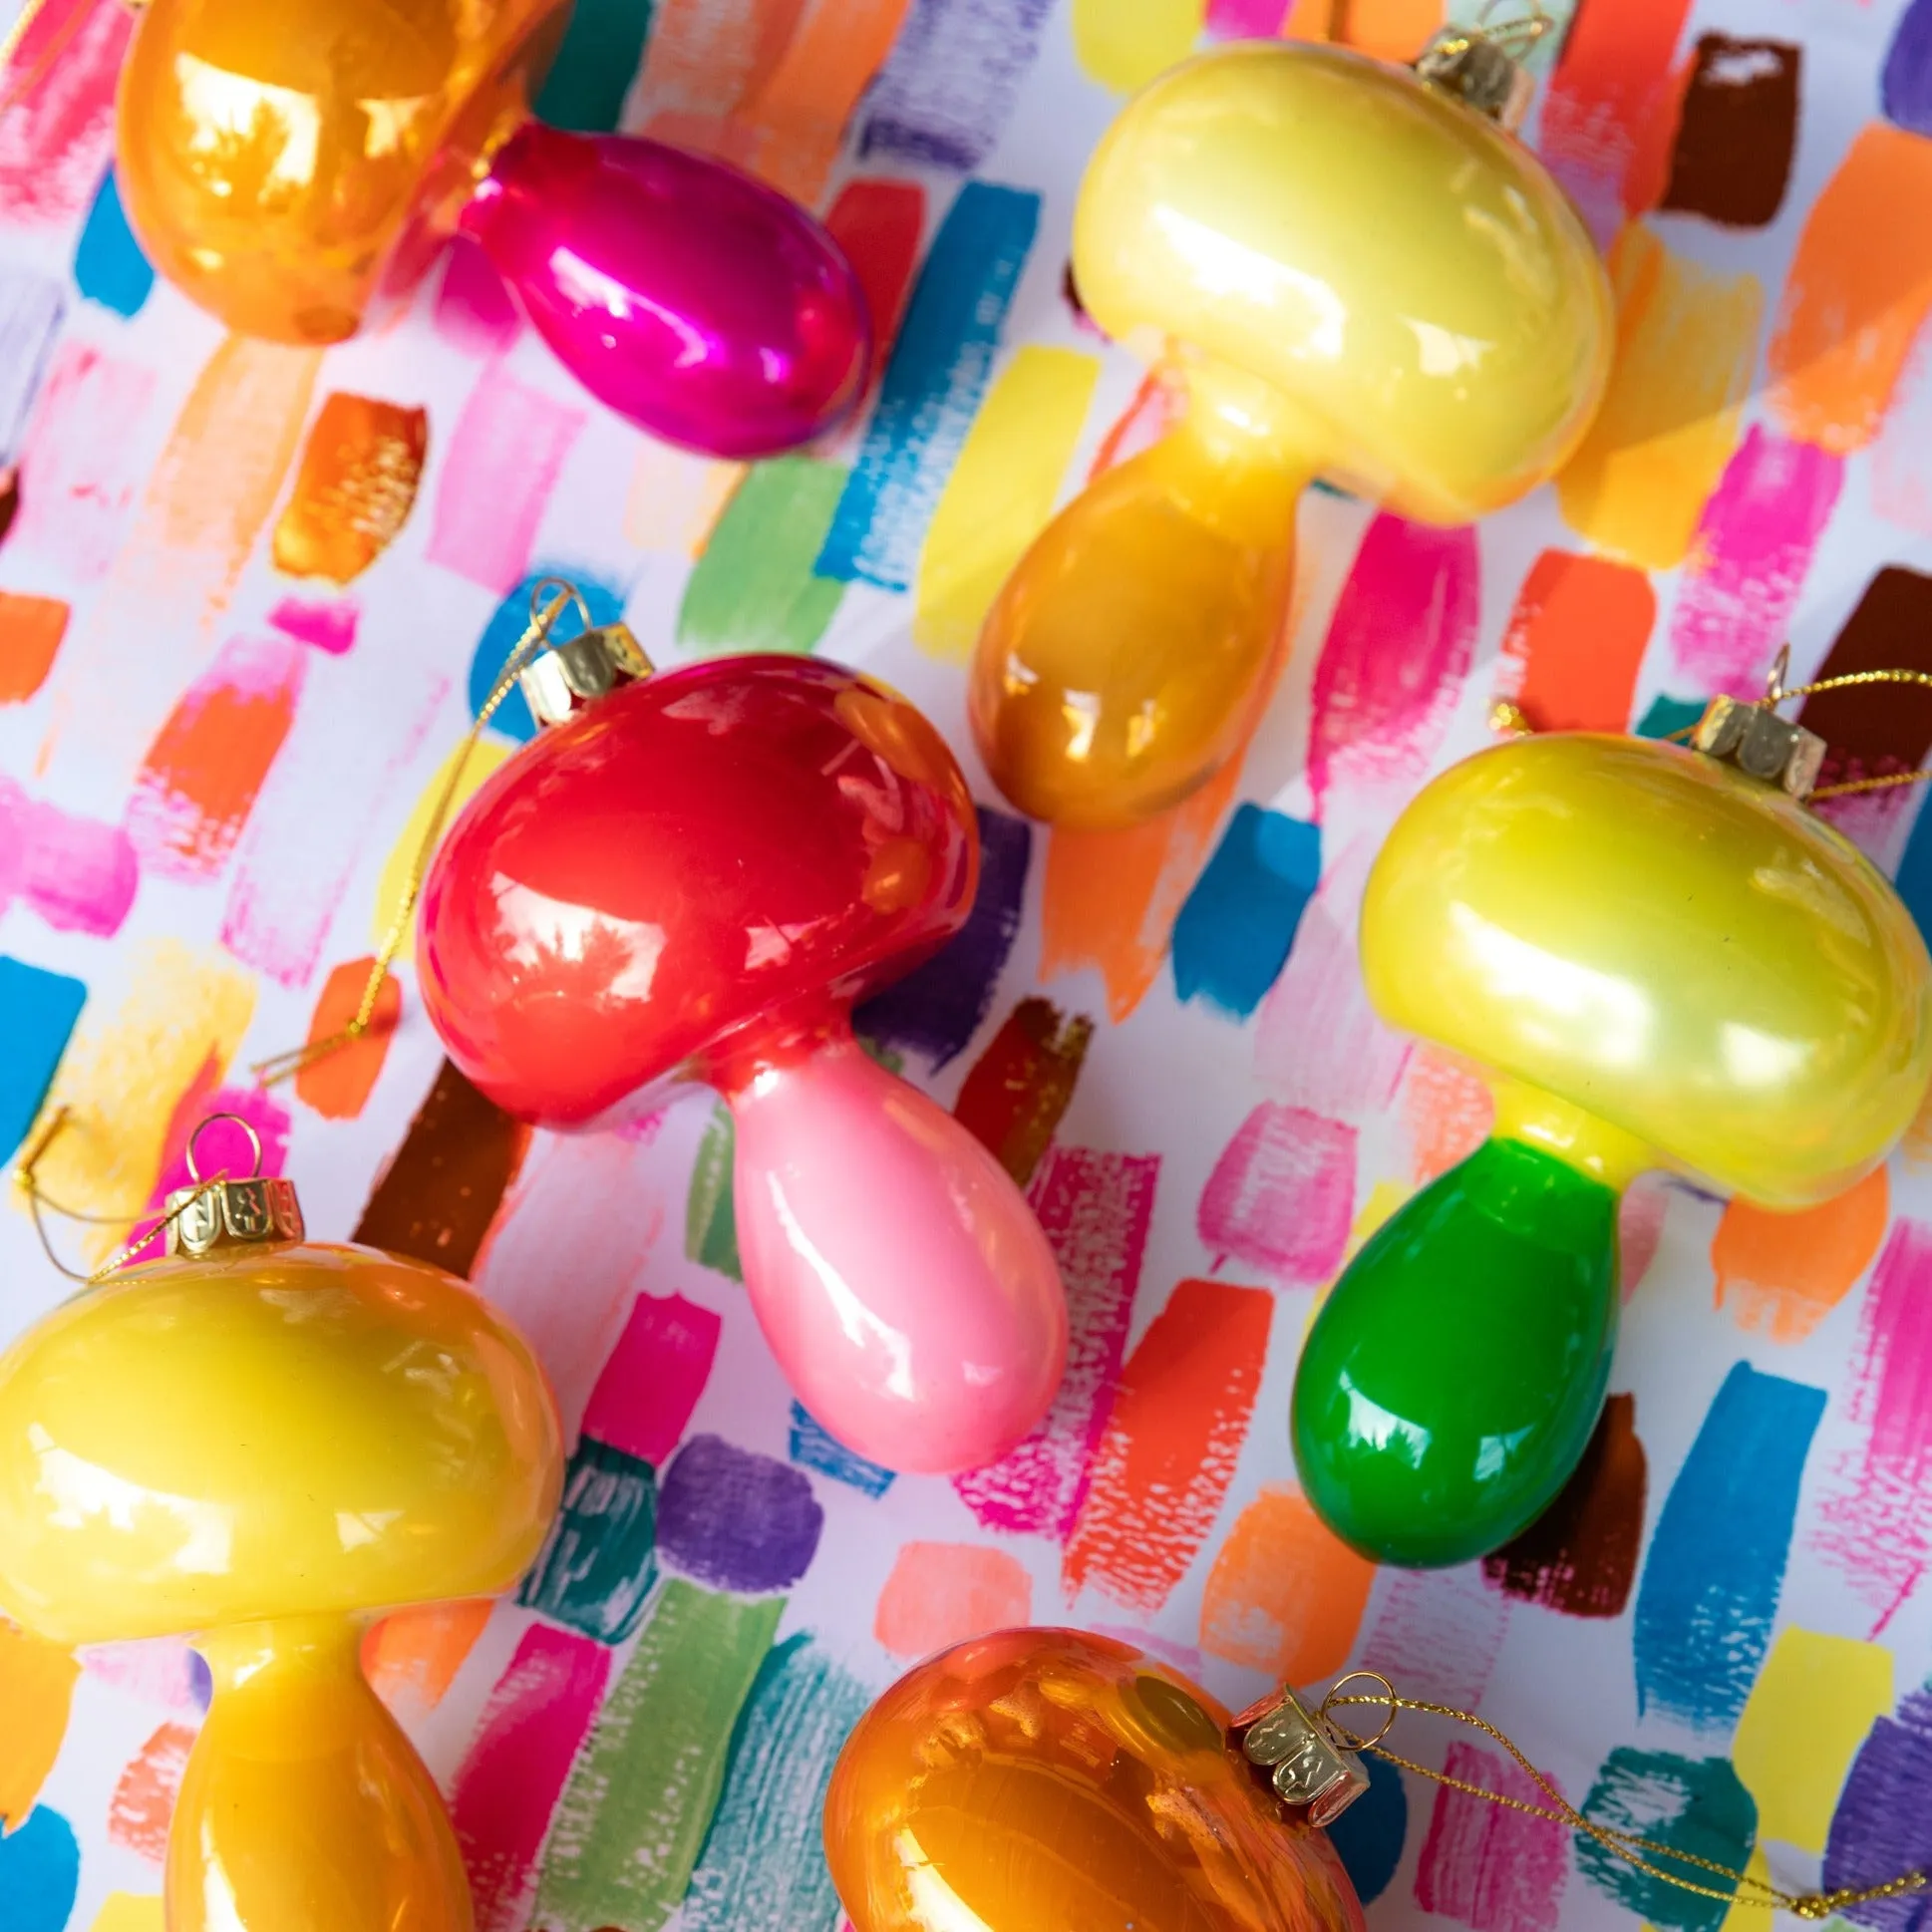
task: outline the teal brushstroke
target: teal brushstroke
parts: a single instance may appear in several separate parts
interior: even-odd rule
[[[658,1484],[650,1462],[585,1436],[570,1458],[562,1502],[539,1557],[519,1590],[518,1602],[607,1646],[623,1642],[636,1630],[657,1571],[654,1555]]]
[[[1606,1759],[1581,1809],[1595,1823],[1713,1861],[1742,1875],[1755,1842],[1758,1819],[1755,1802],[1726,1758],[1689,1759],[1675,1754],[1619,1747]],[[1590,1883],[1662,1932],[1716,1932],[1730,1909],[1727,1900],[1701,1898],[1633,1866],[1595,1840],[1579,1834],[1573,1839],[1578,1866]],[[1723,1879],[1698,1871],[1699,1880],[1720,1888]]]
[[[547,80],[534,105],[537,116],[555,127],[581,133],[609,133],[618,130],[626,97],[640,69],[654,11],[653,0],[577,0],[568,30]]]

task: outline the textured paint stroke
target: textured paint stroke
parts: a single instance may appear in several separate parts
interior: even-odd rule
[[[152,1734],[121,1773],[109,1805],[107,1828],[110,1841],[157,1865],[162,1861],[171,1817],[187,1758],[196,1737],[196,1727],[169,1721]]]
[[[1353,1215],[1357,1153],[1356,1128],[1301,1109],[1263,1102],[1250,1113],[1218,1158],[1198,1202],[1196,1224],[1203,1246],[1219,1261],[1230,1257],[1246,1268],[1260,1269],[1286,1286],[1311,1287],[1327,1283],[1341,1265]]]
[[[0,1619],[0,1710],[5,1712],[5,1732],[0,1738],[0,1832],[17,1826],[32,1810],[39,1792],[59,1754],[68,1726],[74,1688],[82,1667],[71,1652]]]
[[[1737,446],[1743,406],[1751,387],[1764,311],[1763,289],[1751,274],[1728,275],[1679,255],[1641,222],[1622,231],[1608,257],[1617,304],[1616,354],[1608,390],[1585,438],[1557,480],[1558,503],[1566,522],[1601,551],[1648,569],[1667,569],[1685,560],[1701,513]]]
[[[1090,1471],[1114,1401],[1149,1228],[1159,1169],[1159,1158],[1058,1146],[1050,1148],[1028,1195],[1060,1266],[1069,1304],[1070,1335],[1067,1365],[1046,1418],[1033,1434],[994,1463],[953,1477],[955,1490],[982,1527],[1043,1535],[1064,1541],[1072,1531],[1085,1499]]]
[[[826,229],[839,244],[857,276],[872,323],[875,355],[864,404],[877,386],[901,325],[923,234],[926,200],[924,187],[916,181],[885,178],[865,178],[846,182],[824,217]]]
[[[1783,1584],[1804,1462],[1825,1404],[1824,1391],[1754,1370],[1740,1361],[1726,1378],[1663,1504],[1652,1539],[1637,1600],[1632,1645],[1639,1713],[1655,1709],[1699,1731],[1727,1731],[1737,1722],[1769,1646]]]
[[[1414,1893],[1424,1911],[1456,1921],[1476,1932],[1544,1932],[1561,1924],[1561,1900],[1569,1869],[1569,1832],[1560,1822],[1478,1800],[1458,1791],[1439,1786],[1417,1869]],[[1449,1743],[1444,1769],[1446,1775],[1530,1805],[1548,1806],[1549,1797],[1515,1763],[1484,1747],[1456,1741]]]
[[[518,1589],[517,1602],[613,1648],[636,1630],[655,1577],[656,1474],[650,1463],[585,1434],[569,1458],[561,1502],[540,1551]]]
[[[677,619],[677,643],[693,655],[751,652],[809,653],[823,635],[844,596],[845,584],[812,573],[848,477],[843,467],[796,455],[749,467],[719,517],[686,584]]]
[[[203,1077],[191,1085],[177,1103],[164,1137],[160,1171],[147,1203],[158,1223],[168,1195],[193,1183],[187,1159],[187,1143],[203,1123],[220,1114],[231,1118],[214,1126],[197,1143],[198,1164],[205,1168],[243,1173],[253,1164],[262,1175],[279,1176],[286,1172],[291,1123],[288,1111],[274,1092],[260,1087],[216,1084],[204,1068]]]
[[[1075,52],[1083,71],[1093,80],[1116,93],[1131,94],[1188,56],[1205,23],[1205,0],[1074,0],[1071,23]],[[1276,0],[1277,16],[1283,0]]]
[[[914,590],[913,638],[936,659],[962,662],[970,655],[993,600],[1053,511],[1082,433],[1100,370],[1099,359],[1082,351],[1028,344],[1018,349],[985,398],[945,483],[919,555]]]
[[[1791,261],[1769,352],[1769,406],[1788,434],[1834,455],[1846,455],[1869,444],[1881,425],[1916,332],[1932,307],[1932,224],[1898,220],[1899,209],[1923,207],[1932,196],[1932,145],[1925,138],[1876,122],[1859,131],[1839,166],[1811,206]]]
[[[1762,694],[1766,674],[1783,641],[1819,539],[1837,501],[1842,481],[1842,460],[1755,424],[1749,429],[1701,513],[1680,580],[1670,623],[1670,649],[1678,675],[1692,688],[1756,698]]]
[[[1025,1626],[1032,1621],[1032,1581],[1027,1570],[1011,1553],[974,1544],[915,1541],[902,1544],[875,1606],[872,1635],[893,1656],[916,1659],[988,1632]]]
[[[896,1472],[857,1454],[837,1442],[796,1399],[792,1404],[788,1440],[790,1460],[801,1466],[852,1487],[874,1500],[883,1495],[896,1479]]]
[[[538,1624],[524,1631],[512,1658],[484,1704],[478,1729],[452,1788],[451,1813],[473,1890],[478,1932],[524,1932],[534,1894],[538,1855],[571,1767],[603,1699],[610,1669],[610,1653],[598,1644]]]
[[[1479,564],[1476,533],[1472,528],[1436,529],[1383,512],[1369,526],[1334,611],[1314,676],[1307,776],[1319,809],[1332,789],[1379,790],[1411,784],[1423,775],[1441,744],[1471,659],[1479,613]]]
[[[1402,1683],[1406,1693],[1468,1710],[1479,1710],[1509,1628],[1511,1605],[1485,1586],[1474,1564],[1447,1572],[1395,1572],[1386,1579],[1372,1624],[1353,1661]]]
[[[108,574],[145,475],[147,453],[141,431],[156,388],[156,373],[73,339],[62,343],[48,368],[25,439],[20,466],[29,483],[9,540],[75,581],[92,582]]]
[[[1021,86],[1036,57],[1052,7],[1051,0],[914,0],[889,58],[869,96],[856,150],[861,158],[880,156],[963,172],[977,168],[993,150],[1011,114]]]
[[[1892,686],[1878,704],[1870,694],[1853,688],[1817,693],[1803,701],[1797,719],[1830,747],[1820,778],[1824,782],[1915,771],[1932,751],[1932,691],[1920,686]],[[1890,667],[1932,672],[1932,575],[1890,564],[1873,576],[1814,676],[1823,679]]]
[[[273,636],[231,638],[210,666],[182,695],[144,758],[128,807],[127,829],[146,870],[167,878],[202,879],[219,876],[290,728],[302,687],[307,649],[289,638]]]
[[[1240,1020],[1249,1017],[1281,972],[1322,869],[1320,828],[1243,801],[1175,919],[1170,943],[1176,997],[1183,1002],[1196,998]]]
[[[658,1932],[683,1900],[722,1789],[733,1731],[785,1609],[783,1598],[744,1599],[710,1592],[673,1577],[655,1599],[639,1640],[598,1716],[593,1736],[573,1767],[558,1805],[530,1920],[550,1932],[596,1932],[615,1925],[627,1932]],[[498,1919],[501,1932],[519,1932],[524,1920]]]
[[[1533,730],[1623,732],[1629,725],[1636,680],[1656,617],[1656,596],[1645,573],[1604,558],[1545,548],[1529,568],[1505,629],[1496,695],[1514,700]]]
[[[275,568],[293,577],[320,577],[343,586],[366,570],[397,536],[413,507],[428,448],[427,412],[341,391],[327,396],[311,427],[292,490],[274,530],[272,552]]]
[[[1409,1823],[1409,1809],[1403,1772],[1379,1758],[1366,1757],[1361,1761],[1369,1778],[1369,1789],[1328,1826],[1328,1834],[1364,1906],[1372,1903],[1386,1891],[1401,1864]]]
[[[974,906],[965,925],[936,956],[855,1010],[856,1031],[878,1045],[919,1055],[937,1072],[964,1051],[988,1015],[1021,923],[1034,834],[1027,820],[982,805],[975,807],[981,846],[980,874]]]
[[[1863,1435],[1837,1458],[1811,1544],[1846,1576],[1853,1590],[1879,1613],[1879,1629],[1923,1576],[1932,1553],[1932,1303],[1923,1286],[1932,1275],[1932,1229],[1909,1217],[1895,1220],[1873,1271],[1862,1310],[1857,1352],[1840,1400],[1847,1420]]]
[[[1661,208],[1700,215],[1734,228],[1762,228],[1776,219],[1788,187],[1796,148],[1800,98],[1801,48],[1778,40],[1735,38],[1721,33],[1704,33],[1696,44]]]
[[[530,1132],[487,1100],[446,1060],[399,1147],[380,1173],[351,1238],[356,1242],[433,1264],[467,1278],[493,1216],[521,1162]]]
[[[22,901],[53,928],[104,937],[115,934],[125,922],[138,890],[139,870],[134,846],[123,828],[66,812],[54,805],[32,799],[6,777],[0,775],[0,912],[11,902]]]
[[[190,1089],[214,1090],[254,1016],[255,992],[252,978],[215,952],[199,952],[171,939],[139,942],[127,957],[127,992],[117,1008],[77,1032],[49,1093],[49,1106],[68,1106],[72,1123],[47,1148],[38,1171],[47,1191],[66,1205],[92,1214],[111,1215],[151,1195],[162,1166],[177,1106]],[[119,1238],[112,1226],[91,1230],[81,1244],[97,1265],[114,1250]]]
[[[706,1434],[688,1440],[664,1471],[658,1513],[658,1546],[667,1565],[698,1582],[721,1589],[747,1592],[785,1590],[803,1576],[816,1550],[825,1519],[807,1477],[798,1468]]]
[[[660,1297],[641,1293],[635,1300],[620,1337],[590,1395],[581,1426],[585,1434],[654,1465],[662,1465],[682,1439],[711,1373],[723,1324],[719,1315],[678,1295]]]
[[[341,656],[353,648],[360,625],[360,607],[353,598],[308,599],[290,596],[279,599],[269,610],[267,620],[276,630],[330,656]]]
[[[40,1110],[86,1000],[88,987],[81,981],[0,954],[0,1160],[9,1160],[23,1142]]]
[[[696,560],[703,556],[715,526],[747,472],[746,464],[711,459],[645,438],[638,441],[623,516],[624,538],[645,552]]]
[[[162,1901],[160,1896],[117,1891],[107,1894],[88,1932],[165,1932]]]
[[[1710,1247],[1718,1306],[1729,1309],[1740,1330],[1765,1333],[1784,1344],[1803,1340],[1845,1298],[1879,1250],[1890,1212],[1887,1170],[1881,1166],[1853,1187],[1812,1209],[1774,1214],[1736,1196],[1727,1203]]]
[[[618,130],[625,101],[636,78],[654,16],[653,0],[581,0],[572,10],[563,42],[534,105],[537,116],[550,125],[578,132],[609,133]]]
[[[1581,1808],[1593,1822],[1704,1858],[1743,1874],[1758,1835],[1756,1806],[1727,1759],[1691,1759],[1675,1754],[1617,1747],[1604,1762]],[[1702,1898],[1641,1870],[1595,1840],[1578,1834],[1573,1842],[1580,1871],[1598,1889],[1661,1932],[1717,1932],[1727,1918],[1727,1900]]]
[[[389,943],[390,934],[422,866],[431,828],[440,806],[444,808],[443,824],[447,827],[490,776],[510,757],[515,747],[486,736],[474,743],[459,741],[424,785],[385,859],[371,906],[368,931],[371,944],[379,950]],[[415,919],[406,919],[393,958],[406,965],[414,960]]]
[[[1909,0],[1898,19],[1881,74],[1880,91],[1882,112],[1892,124],[1922,136],[1932,136],[1932,6],[1925,0]]]
[[[1932,536],[1932,322],[1922,324],[1904,365],[1879,432],[1870,449],[1870,493],[1873,510],[1895,526],[1919,535]]]
[[[1402,1087],[1402,1116],[1410,1137],[1410,1177],[1419,1188],[1473,1152],[1488,1136],[1493,1119],[1493,1099],[1484,1078],[1459,1060],[1423,1043],[1409,1056]]]
[[[1204,22],[1205,32],[1216,40],[1273,38],[1284,32],[1295,8],[1292,0],[1207,0]]]
[[[1481,1559],[1484,1577],[1507,1595],[1577,1617],[1611,1619],[1621,1617],[1629,1599],[1642,1549],[1648,1470],[1645,1449],[1635,1428],[1635,1398],[1629,1394],[1610,1395],[1578,1466],[1547,1510],[1509,1543]]]
[[[1094,1030],[1093,1021],[1077,1015],[1070,1018],[1045,999],[1030,997],[1019,1002],[966,1075],[954,1108],[955,1117],[991,1150],[1018,1184],[1025,1186],[1031,1179],[1072,1100]]]
[[[113,152],[115,88],[133,25],[133,14],[117,0],[53,0],[30,23],[0,79],[9,106],[0,121],[0,214],[18,226],[50,226],[73,220],[88,206]]]
[[[723,1792],[693,1874],[680,1921],[687,1932],[835,1932],[841,1915],[822,1851],[822,1813],[832,1769],[846,1738],[871,1701],[871,1693],[839,1665],[807,1633],[800,1632],[772,1650],[761,1666],[736,1728]]]
[[[1215,1556],[1204,1588],[1198,1636],[1202,1651],[1289,1684],[1306,1685],[1330,1677],[1343,1668],[1354,1646],[1375,1577],[1375,1564],[1345,1545],[1321,1521],[1300,1490],[1283,1484],[1266,1484],[1241,1512]]]
[[[1789,1626],[1781,1630],[1740,1719],[1733,1750],[1735,1770],[1757,1803],[1762,1836],[1786,1842],[1810,1853],[1824,1852],[1831,1820],[1850,1765],[1876,1723],[1890,1714],[1895,1694],[1892,1654],[1879,1645]]]
[[[435,1709],[446,1696],[489,1622],[495,1604],[489,1598],[418,1606],[394,1613],[371,1627],[362,1645],[362,1666],[377,1694],[393,1707],[401,1705],[425,1712]]]
[[[71,617],[71,607],[62,599],[0,590],[0,703],[23,703],[36,695],[50,674]]]
[[[729,1108],[718,1102],[702,1135],[688,1185],[685,1224],[685,1257],[742,1284],[743,1274],[736,1233],[733,1176],[735,1133]]]
[[[506,595],[525,574],[546,501],[587,419],[585,412],[559,403],[518,381],[499,364],[486,365],[457,424],[442,464],[427,556],[487,590]]]
[[[392,974],[383,981],[367,1030],[359,1037],[302,1066],[294,1077],[296,1099],[325,1120],[353,1120],[359,1116],[381,1075],[402,1011],[401,983]],[[305,1043],[310,1048],[339,1035],[360,1010],[374,960],[373,956],[343,962],[331,971],[315,1003]]]
[[[168,1710],[199,1715],[205,1712],[211,1697],[211,1678],[203,1661],[181,1639],[160,1638],[86,1648],[79,1654],[87,1676],[123,1695]]]
[[[1925,1791],[1932,1786],[1932,1690],[1920,1689],[1905,1696],[1893,1717],[1881,1717],[1858,1752],[1832,1817],[1822,1870],[1822,1883],[1825,1888],[1865,1886],[1875,1878],[1911,1870],[1932,1870],[1932,1808],[1925,1803]],[[1923,1932],[1924,1902],[1908,1898],[1857,1909],[1856,1922],[1893,1932]]]
[[[0,271],[0,465],[4,465],[11,504],[2,514],[11,524],[18,509],[18,482],[14,473],[31,414],[49,371],[66,313],[68,296],[62,282],[29,270]]]
[[[1150,1613],[1160,1609],[1202,1547],[1224,1500],[1250,1419],[1267,1349],[1274,1300],[1267,1290],[1187,1279],[1178,1284],[1122,1368],[1116,1400],[1094,1459],[1091,1483],[1063,1562],[1063,1580],[1070,1596],[1091,1585],[1125,1606]]]
[[[582,567],[545,559],[526,571],[505,594],[481,633],[470,661],[466,693],[472,717],[479,715],[499,681],[504,667],[532,623],[532,596],[545,579],[558,575],[577,588],[592,626],[621,621],[627,594],[622,586]],[[519,689],[511,687],[489,721],[488,732],[520,744],[534,738],[537,728]],[[586,625],[572,600],[553,618],[547,635],[558,644],[580,635]],[[548,610],[557,599],[554,589],[539,604],[539,611]]]
[[[841,580],[862,579],[886,589],[905,590],[912,584],[926,530],[986,391],[1008,310],[1035,236],[1041,207],[1037,193],[969,180],[949,208],[918,276],[860,450],[814,567],[821,575]]]
[[[432,318],[436,335],[457,353],[485,360],[506,353],[523,331],[523,314],[480,244],[464,235],[454,236],[446,251]]]
[[[146,305],[157,276],[129,225],[119,191],[115,169],[111,167],[103,176],[74,252],[74,278],[83,296],[124,317],[133,317]]]
[[[79,1843],[67,1818],[45,1805],[35,1807],[13,1831],[0,1836],[0,1896],[6,1899],[8,1915],[7,1932],[65,1932],[78,1893],[81,1861]]]

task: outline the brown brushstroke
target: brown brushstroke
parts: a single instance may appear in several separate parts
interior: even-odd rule
[[[1627,1605],[1640,1554],[1647,1483],[1647,1458],[1634,1427],[1634,1396],[1611,1395],[1578,1467],[1549,1509],[1512,1541],[1483,1559],[1484,1579],[1505,1594],[1579,1617],[1616,1618]]]
[[[379,1177],[352,1238],[355,1242],[430,1263],[466,1278],[527,1148],[530,1129],[493,1106],[447,1059],[398,1151]]]
[[[9,465],[0,469],[0,542],[4,541],[16,518],[20,507],[20,486],[18,470],[15,466]]]
[[[1018,1003],[967,1075],[954,1108],[955,1117],[989,1148],[1019,1185],[1029,1182],[1070,1103],[1094,1032],[1093,1022],[1081,1016],[1066,1017],[1048,1000],[1032,996]]]
[[[1819,783],[1826,784],[1917,770],[1932,751],[1932,690],[1911,686],[1856,687],[1818,694],[1803,701],[1797,720],[1824,739],[1830,750]],[[1813,678],[1822,679],[1863,671],[1900,668],[1932,673],[1932,577],[1894,564],[1875,574]]]
[[[1801,49],[1784,42],[1709,33],[1699,38],[1671,158],[1669,181],[1661,203],[1663,209],[1702,215],[1724,226],[1761,228],[1775,219],[1788,188],[1796,145],[1800,95]]]

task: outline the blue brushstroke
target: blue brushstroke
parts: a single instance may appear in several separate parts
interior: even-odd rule
[[[1329,1835],[1364,1906],[1371,1903],[1388,1888],[1400,1863],[1408,1828],[1409,1810],[1403,1776],[1398,1768],[1372,1756],[1361,1759],[1369,1776],[1369,1789],[1328,1826]]]
[[[626,97],[639,71],[654,11],[653,0],[576,0],[562,46],[535,104],[536,116],[555,127],[583,133],[608,133],[617,131]]]
[[[656,1574],[657,1477],[650,1463],[586,1435],[570,1457],[562,1502],[538,1558],[519,1590],[518,1602],[598,1642],[615,1646],[635,1632]]]
[[[11,1833],[0,1833],[0,1915],[7,1932],[64,1932],[79,1892],[80,1850],[69,1820],[47,1806],[36,1806]]]
[[[1696,699],[1682,700],[1659,694],[1653,698],[1642,719],[1635,729],[1635,736],[1651,739],[1662,740],[1696,725],[1705,713],[1708,701]]]
[[[1912,0],[1900,16],[1882,68],[1880,84],[1881,109],[1886,119],[1896,126],[1921,136],[1932,136],[1932,0]]]
[[[1759,1372],[1740,1361],[1721,1387],[1666,1499],[1646,1557],[1635,1614],[1633,1649],[1639,1714],[1661,1711],[1700,1731],[1727,1731],[1737,1723],[1767,1652],[1783,1582],[1804,1463],[1827,1398],[1822,1390]]]
[[[911,583],[926,529],[988,385],[1003,326],[1037,229],[1041,205],[1038,194],[970,180],[952,203],[920,272],[881,384],[877,406],[814,567],[816,574],[844,582],[859,578],[890,590],[906,590]]]
[[[1305,910],[1318,884],[1321,866],[1321,837],[1319,827],[1245,802],[1240,805],[1178,915],[1170,939],[1176,997],[1183,1002],[1197,998],[1239,1019],[1249,1017],[1282,971]]]
[[[851,1451],[825,1432],[800,1403],[793,1401],[789,1451],[792,1462],[853,1487],[874,1498],[882,1496],[895,1480],[895,1473]]]
[[[1581,1809],[1595,1823],[1711,1861],[1741,1874],[1749,1862],[1758,1824],[1756,1804],[1726,1758],[1695,1760],[1664,1752],[1648,1753],[1620,1746],[1605,1761]],[[1731,1908],[1726,1899],[1703,1899],[1633,1865],[1596,1840],[1578,1832],[1573,1839],[1578,1867],[1590,1883],[1662,1932],[1717,1932]],[[1686,1874],[1719,1888],[1723,1879],[1693,1867]]]
[[[590,577],[579,566],[547,565],[532,570],[500,603],[478,641],[469,671],[468,700],[473,717],[483,709],[509,656],[529,624],[531,591],[546,577],[556,576],[574,584],[581,592],[594,626],[619,621],[627,594],[621,587]],[[519,744],[529,742],[535,736],[536,725],[519,690],[512,690],[492,716],[488,729]],[[585,627],[573,604],[561,613],[550,633],[559,643],[580,634]]]
[[[85,983],[0,955],[0,1158],[12,1158],[38,1115],[87,996]]]
[[[143,308],[154,288],[156,274],[129,226],[119,193],[115,172],[111,167],[104,177],[76,247],[73,275],[82,295],[125,317],[133,317]]]
[[[872,1699],[866,1688],[823,1653],[807,1633],[799,1633],[773,1648],[762,1664],[734,1732],[723,1789],[683,1903],[681,1923],[687,1932],[835,1932],[841,1912],[823,1857],[821,1822],[826,1790],[839,1750]]]
[[[1932,810],[1922,802],[1893,880],[1896,890],[1917,923],[1921,932],[1932,944]]]
[[[855,1010],[855,1030],[874,1044],[920,1054],[935,1072],[963,1052],[987,1016],[1020,925],[1032,842],[1031,827],[1024,819],[981,805],[977,810],[981,847],[981,870],[974,906],[966,923],[941,953]]]
[[[915,0],[870,95],[857,144],[860,157],[879,156],[962,172],[975,170],[993,151],[1010,118],[1022,83],[1035,61],[1054,0]]]

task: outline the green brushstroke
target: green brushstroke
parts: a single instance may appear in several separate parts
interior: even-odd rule
[[[1618,1747],[1604,1763],[1581,1810],[1592,1822],[1713,1861],[1741,1874],[1749,1862],[1758,1824],[1757,1806],[1726,1758],[1691,1759],[1674,1754]],[[1728,1900],[1699,1897],[1635,1867],[1580,1833],[1574,1839],[1578,1866],[1591,1883],[1653,1926],[1680,1932],[1717,1932],[1730,1910]],[[1717,1887],[1723,1880],[1697,1867],[1683,1867],[1684,1874]]]
[[[577,0],[565,37],[549,76],[534,105],[538,118],[558,128],[585,133],[616,132],[627,94],[640,68],[653,13],[653,0]]]
[[[687,584],[675,631],[679,645],[696,652],[810,652],[823,635],[844,593],[845,584],[813,575],[812,567],[826,536],[847,478],[845,468],[803,457],[786,457],[750,467],[721,516]]]
[[[685,1249],[687,1258],[743,1284],[743,1275],[736,1234],[733,1191],[734,1127],[728,1108],[720,1103],[704,1132],[693,1169],[687,1199]]]
[[[776,1633],[786,1599],[773,1597],[750,1601],[705,1590],[673,1577],[655,1598],[636,1648],[606,1702],[557,1807],[531,1923],[551,1932],[598,1932],[602,1928],[655,1932],[668,1921],[685,1895],[720,1796],[735,1726]]]

